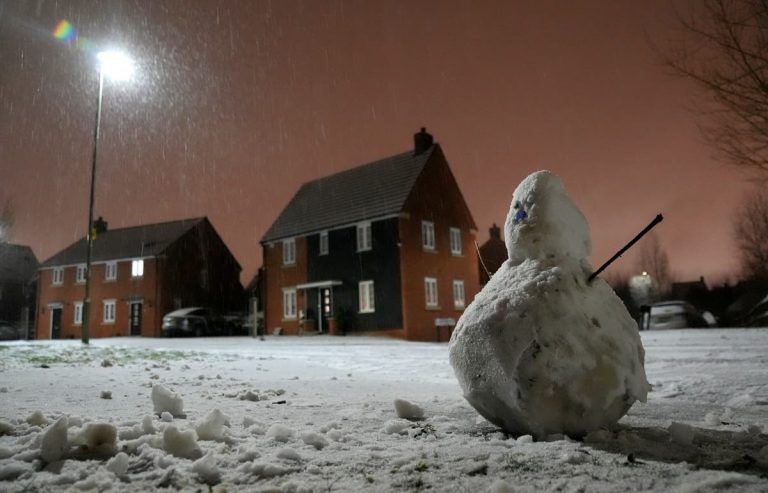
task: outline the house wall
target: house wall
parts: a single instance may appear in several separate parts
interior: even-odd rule
[[[453,280],[463,280],[465,291],[465,307],[471,302],[479,290],[479,276],[475,246],[476,232],[474,223],[465,201],[438,145],[406,201],[404,215],[400,218],[402,298],[405,332],[405,337],[410,340],[435,341],[448,340],[450,329],[435,330],[435,318],[451,318],[457,321],[464,309],[454,309],[453,294]],[[435,277],[438,284],[438,309],[426,308],[424,277]],[[435,251],[425,251],[422,246],[421,230],[422,220],[433,221],[435,230]],[[451,254],[449,227],[461,228],[462,239],[462,254],[458,256]]]
[[[113,281],[105,280],[105,263],[92,264],[91,277],[91,292],[90,337],[97,338],[129,335],[129,318],[130,300],[142,300],[142,335],[154,335],[148,328],[156,326],[158,322],[156,311],[156,259],[144,259],[144,275],[139,278],[131,278],[131,260],[117,262],[117,279]],[[64,267],[64,276],[62,285],[52,285],[53,268],[40,270],[39,297],[35,335],[35,339],[49,339],[51,335],[51,304],[62,304],[61,330],[61,339],[82,337],[82,326],[74,323],[75,303],[84,300],[85,283],[76,283],[76,266]],[[103,302],[107,299],[116,299],[115,323],[105,323],[103,319]]]
[[[307,237],[297,237],[296,242],[296,264],[283,265],[282,246],[281,241],[263,245],[265,296],[265,325],[267,333],[271,333],[277,328],[281,328],[283,334],[299,334],[299,320],[283,320],[283,288],[289,288],[307,282]],[[297,310],[305,310],[307,304],[301,291],[297,291]]]
[[[399,230],[397,218],[371,222],[372,249],[368,251],[357,252],[357,230],[356,226],[329,231],[329,251],[327,255],[319,255],[319,234],[314,234],[307,237],[307,272],[308,282],[314,282],[330,280],[340,280],[344,284],[333,288],[333,298],[334,316],[342,333],[363,332],[402,329],[402,309],[400,291],[399,238]],[[374,303],[375,311],[371,313],[359,313],[359,281],[372,280],[374,284]]]

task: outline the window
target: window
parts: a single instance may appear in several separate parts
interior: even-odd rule
[[[463,309],[465,306],[465,299],[464,280],[453,280],[453,287],[454,309]]]
[[[289,289],[283,289],[283,319],[296,319],[297,315],[297,306],[296,289],[291,288]]]
[[[63,279],[64,269],[60,267],[56,268],[54,268],[52,274],[52,284],[55,285],[59,285],[63,284]]]
[[[143,277],[144,271],[144,260],[133,260],[132,263],[132,277]]]
[[[115,261],[105,263],[105,280],[110,281],[117,279],[117,262]]]
[[[425,296],[426,304],[427,308],[438,308],[438,302],[437,279],[428,277],[425,280]]]
[[[328,231],[322,231],[319,235],[319,255],[327,255],[329,252],[328,235]]]
[[[80,325],[82,324],[83,312],[83,303],[81,302],[75,302],[74,305],[74,324],[76,325]]]
[[[79,264],[76,268],[76,282],[79,283],[84,283],[86,280],[86,265],[84,264]]]
[[[461,231],[459,228],[455,228],[451,227],[450,230],[450,241],[451,253],[454,255],[462,255],[462,250]]]
[[[374,282],[372,281],[361,281],[359,284],[359,311],[362,313],[371,313],[375,311]]]
[[[283,240],[282,244],[283,250],[283,265],[290,265],[295,264],[296,260],[296,249],[295,238],[291,238],[289,239]]]
[[[371,250],[372,246],[372,237],[371,222],[365,222],[357,225],[357,251],[364,251]]]
[[[435,250],[435,244],[434,223],[429,221],[422,221],[422,245],[425,250]]]
[[[103,323],[114,323],[115,319],[116,301],[114,300],[105,300],[103,303]]]

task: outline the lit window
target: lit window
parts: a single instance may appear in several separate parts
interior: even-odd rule
[[[116,300],[105,300],[103,303],[103,323],[115,323]]]
[[[60,267],[56,268],[54,268],[52,274],[52,284],[56,285],[60,285],[63,284],[63,279],[64,269]]]
[[[143,277],[144,271],[144,260],[133,260],[132,263],[132,277]]]
[[[105,280],[109,281],[117,279],[117,262],[115,261],[105,263]]]
[[[371,222],[365,222],[357,225],[357,251],[364,251],[371,250],[372,246],[372,237]]]
[[[374,282],[372,281],[361,281],[359,284],[359,311],[362,313],[371,313],[375,311]]]
[[[288,265],[295,264],[296,260],[296,246],[294,237],[289,239],[283,240],[282,244],[283,250],[283,265]]]
[[[84,264],[79,264],[76,268],[76,282],[79,283],[84,283],[86,280],[86,265]]]
[[[76,325],[80,325],[82,324],[83,312],[83,303],[81,302],[75,302],[74,305],[74,324]]]
[[[435,250],[435,242],[434,223],[429,221],[422,221],[422,245],[425,250]]]
[[[427,308],[436,308],[438,305],[437,279],[428,277],[425,280],[425,296],[426,304]]]
[[[462,255],[462,250],[461,231],[459,228],[455,228],[451,227],[450,230],[450,237],[451,253],[454,255]]]
[[[319,255],[327,255],[329,252],[328,235],[328,231],[324,231],[319,234]]]
[[[292,289],[283,289],[283,319],[296,319],[297,315],[297,306],[296,289],[290,288]]]
[[[464,280],[453,280],[453,289],[454,307],[457,309],[463,309],[465,306],[465,297]]]

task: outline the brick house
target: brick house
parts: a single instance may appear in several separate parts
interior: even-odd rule
[[[90,337],[104,337],[133,335],[159,336],[163,314],[178,308],[193,306],[205,306],[224,311],[240,304],[242,292],[239,278],[241,267],[206,217],[107,230],[107,223],[100,218],[95,223],[96,236],[93,245],[91,276],[91,298]],[[85,280],[86,242],[84,237],[42,263],[39,272],[38,309],[36,339],[81,338]]]
[[[374,333],[424,341],[447,340],[451,328],[438,329],[438,325],[451,325],[478,291],[478,268],[474,244],[477,228],[439,144],[423,128],[415,137],[413,150],[306,183],[301,187],[262,238],[264,266],[262,273],[266,331],[290,334],[306,332],[337,333]]]
[[[34,320],[35,310],[36,279],[39,264],[30,247],[26,246],[0,242],[0,321],[10,324],[15,330],[15,338],[27,338]]]

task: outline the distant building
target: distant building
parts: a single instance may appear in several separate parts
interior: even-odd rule
[[[129,335],[159,336],[163,315],[177,308],[193,306],[205,306],[224,311],[240,304],[242,291],[239,279],[241,267],[206,217],[109,230],[106,222],[100,218],[95,223],[96,236],[92,247],[90,337],[128,336]],[[43,263],[40,269],[38,313],[36,331],[36,339],[81,338],[86,261],[86,241],[83,237]]]
[[[30,247],[21,245],[0,242],[0,323],[8,324],[14,328],[16,334],[4,334],[3,337],[28,338],[34,322],[35,309],[36,281],[38,266],[38,262]]]
[[[480,281],[481,286],[485,285],[489,280],[489,276],[494,274],[508,258],[508,253],[505,242],[501,238],[500,228],[494,223],[489,230],[490,238],[483,245],[479,247],[480,257],[478,260]]]
[[[423,128],[415,137],[412,150],[304,184],[262,238],[264,265],[263,278],[266,331],[293,334],[304,332],[355,333],[374,333],[424,341],[447,340],[452,325],[479,289],[475,247],[476,225],[440,147]]]

